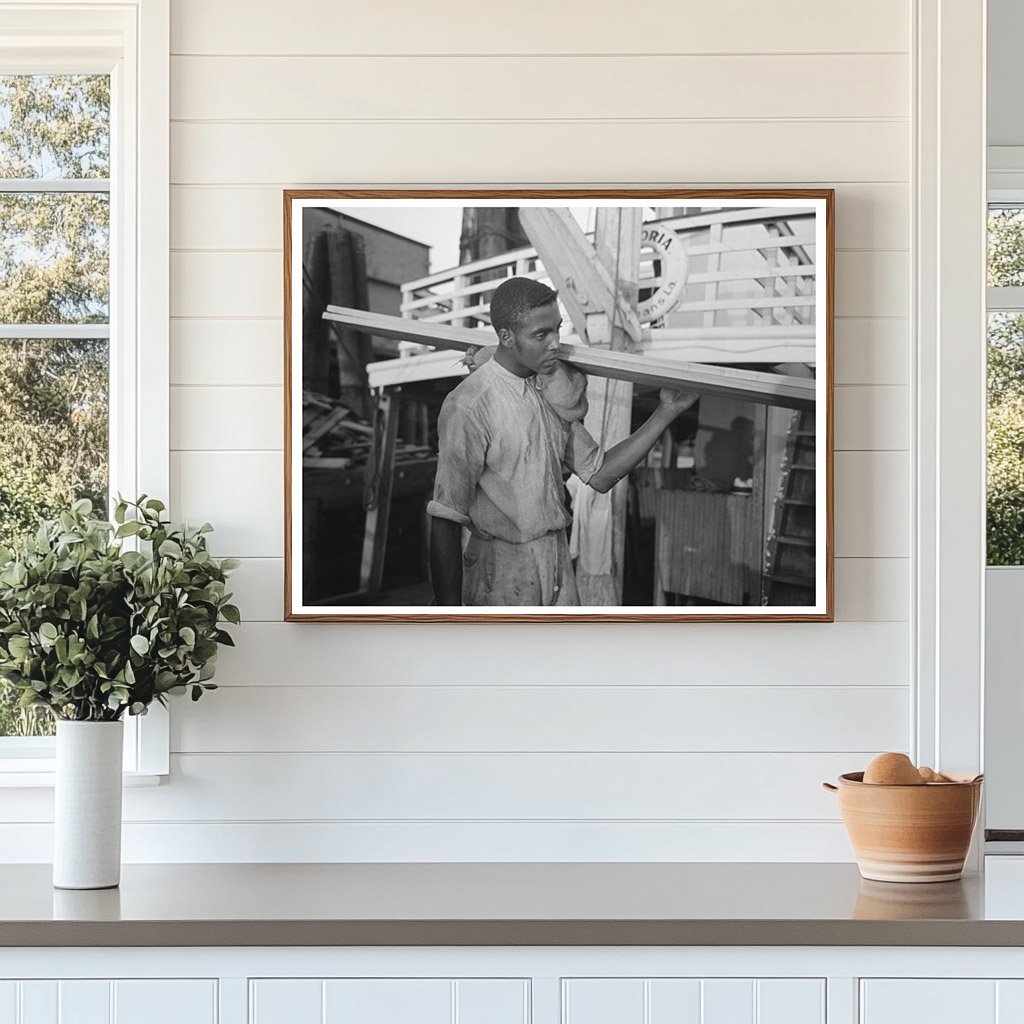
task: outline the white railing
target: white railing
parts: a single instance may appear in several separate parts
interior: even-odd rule
[[[815,362],[815,241],[813,212],[762,208],[720,210],[661,219],[657,223],[672,230],[684,240],[688,263],[686,286],[674,308],[644,329],[644,346],[662,357],[711,362]],[[524,276],[551,283],[535,249],[522,248],[455,267],[403,284],[401,312],[407,318],[466,327],[486,327],[491,293],[509,276]],[[661,284],[657,255],[644,248],[640,260],[641,298]]]

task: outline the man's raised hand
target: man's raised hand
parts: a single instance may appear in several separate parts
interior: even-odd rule
[[[695,404],[699,397],[698,393],[678,389],[664,388],[659,391],[659,403],[662,408],[677,416]]]

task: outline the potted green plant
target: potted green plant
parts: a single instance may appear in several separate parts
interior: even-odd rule
[[[19,540],[12,549],[0,549],[0,677],[20,691],[22,707],[45,706],[56,718],[57,766],[55,805],[54,885],[63,888],[106,888],[119,884],[123,729],[123,715],[144,715],[155,700],[166,706],[169,697],[189,693],[194,701],[210,688],[219,645],[234,645],[222,623],[239,623],[239,612],[225,586],[227,574],[240,564],[235,559],[216,559],[207,551],[206,536],[213,528],[170,524],[161,501],[144,495],[134,501],[118,500],[112,523],[93,518],[91,502],[82,499]]]

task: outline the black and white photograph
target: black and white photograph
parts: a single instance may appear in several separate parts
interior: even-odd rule
[[[831,482],[833,191],[376,192],[322,191],[285,192],[286,400],[286,617],[345,621],[785,619],[832,621]]]

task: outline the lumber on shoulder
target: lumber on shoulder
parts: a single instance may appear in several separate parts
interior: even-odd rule
[[[814,409],[816,392],[814,380],[712,365],[670,361],[633,353],[601,350],[582,345],[562,344],[558,357],[588,374],[650,386],[678,388],[708,395],[736,398],[767,405],[796,409]],[[495,344],[493,334],[489,331],[419,321],[342,307],[328,306],[323,318],[346,324],[374,335],[405,340],[433,347],[465,351]]]

